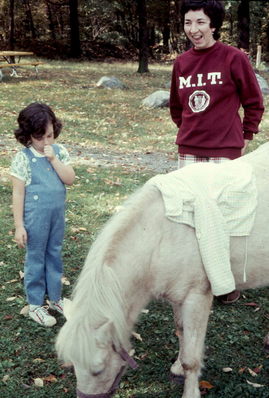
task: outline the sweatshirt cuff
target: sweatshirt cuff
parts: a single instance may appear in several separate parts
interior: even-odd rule
[[[243,137],[245,138],[243,139],[249,140],[253,140],[253,133],[251,132],[244,132]]]

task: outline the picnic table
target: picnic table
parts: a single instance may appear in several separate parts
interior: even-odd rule
[[[38,66],[43,62],[39,62],[36,58],[34,53],[32,52],[20,51],[0,51],[0,81],[2,80],[3,76],[2,69],[10,68],[12,69],[11,73],[11,77],[12,76],[18,77],[17,70],[18,67],[30,65],[35,67],[36,76],[37,76],[38,72]],[[29,61],[23,62],[25,61],[21,62],[22,57],[35,57],[35,59]]]

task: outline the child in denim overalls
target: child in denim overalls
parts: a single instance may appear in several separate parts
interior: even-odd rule
[[[38,323],[45,326],[52,326],[56,323],[56,319],[48,313],[47,309],[43,306],[45,295],[48,295],[50,308],[63,314],[61,294],[61,280],[63,269],[61,255],[62,244],[64,235],[65,199],[66,193],[65,184],[70,185],[74,182],[75,174],[69,162],[69,154],[63,146],[54,144],[54,140],[60,133],[62,125],[48,105],[37,103],[32,103],[20,112],[18,119],[19,128],[15,132],[15,138],[25,147],[22,151],[18,152],[12,162],[11,171],[13,186],[13,209],[15,225],[15,239],[19,247],[26,247],[26,254],[24,272],[24,284],[29,305],[29,316]]]

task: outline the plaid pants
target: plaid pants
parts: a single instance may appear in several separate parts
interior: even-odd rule
[[[178,154],[178,169],[194,163],[204,162],[219,163],[221,163],[230,160],[229,158],[221,157],[205,157],[187,154]]]

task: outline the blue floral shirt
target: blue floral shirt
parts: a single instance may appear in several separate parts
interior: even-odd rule
[[[16,154],[12,161],[10,169],[10,175],[15,177],[25,182],[25,186],[29,185],[31,182],[31,169],[30,167],[28,158],[25,153],[21,150]],[[66,165],[70,164],[70,158],[69,154],[67,150],[63,145],[59,144],[57,144],[60,149],[59,153],[59,157],[58,155],[56,155],[59,159],[60,161]],[[44,157],[44,155],[43,155],[38,152],[32,147],[28,148],[33,152],[36,157]]]

